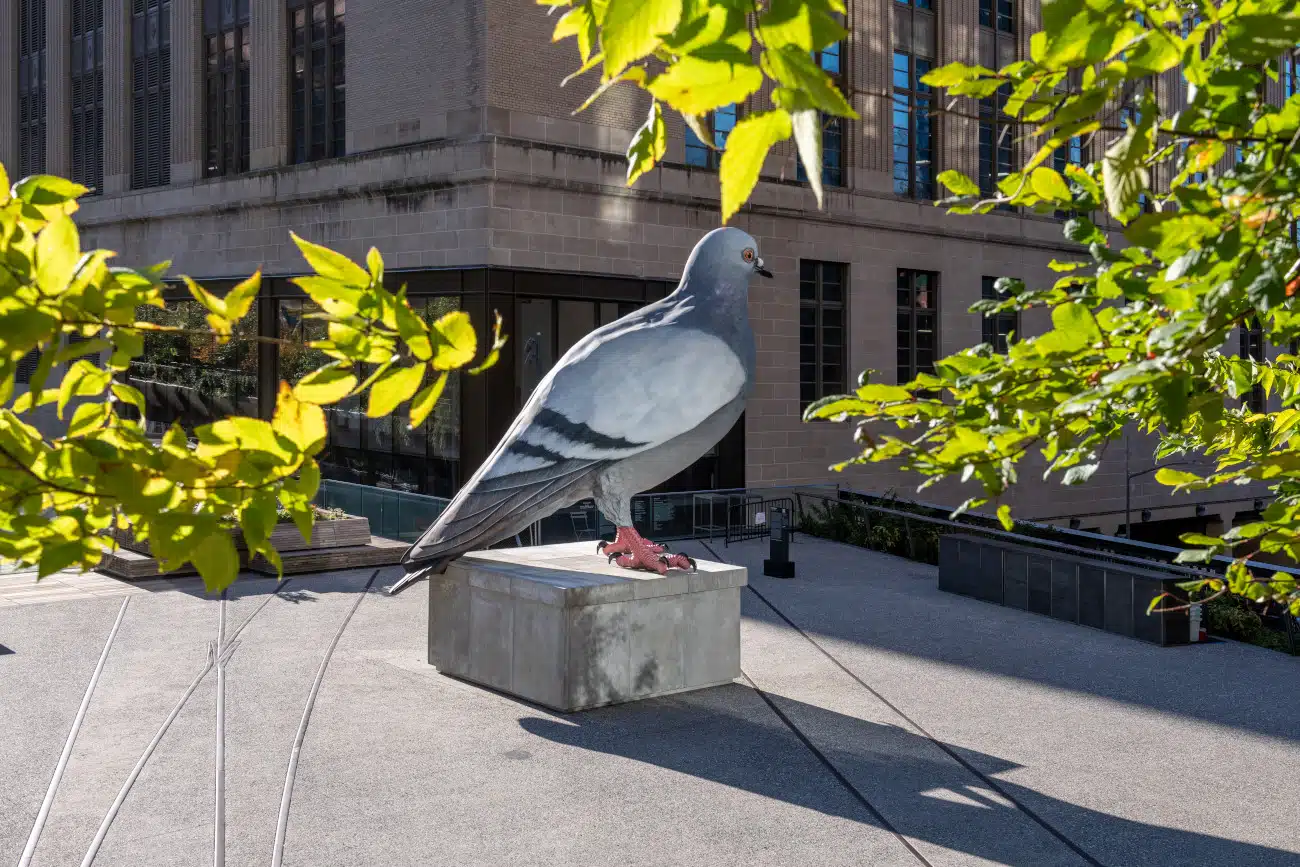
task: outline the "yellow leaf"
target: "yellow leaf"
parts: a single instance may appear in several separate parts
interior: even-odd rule
[[[73,221],[66,216],[59,216],[49,222],[37,236],[36,245],[36,280],[41,289],[50,294],[62,293],[68,286],[80,257],[79,237]]]
[[[435,348],[432,363],[436,370],[448,370],[460,368],[472,361],[477,349],[477,338],[468,313],[461,311],[453,311],[444,315],[433,323],[433,328],[441,338]]]
[[[287,382],[281,381],[272,423],[274,430],[288,439],[309,455],[316,453],[324,445],[327,433],[325,413],[320,406],[300,401],[294,397],[293,392]]]
[[[409,399],[418,389],[423,379],[426,368],[425,363],[405,368],[393,368],[377,380],[370,388],[370,398],[366,415],[371,418],[379,418],[389,415],[404,401]]]
[[[739,121],[728,138],[727,146],[722,155],[720,167],[720,177],[722,196],[722,217],[724,224],[748,198],[758,180],[767,153],[774,144],[790,136],[792,131],[790,115],[783,109],[748,116]]]
[[[444,372],[432,383],[423,389],[412,399],[410,407],[410,427],[415,428],[422,424],[432,410],[443,391],[449,374]]]
[[[356,386],[358,379],[351,371],[351,365],[342,367],[336,366],[328,366],[312,372],[301,379],[293,388],[294,397],[303,402],[321,405],[333,404],[347,396]]]

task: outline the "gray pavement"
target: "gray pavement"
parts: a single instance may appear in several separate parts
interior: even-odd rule
[[[751,567],[751,590],[743,595],[742,678],[735,685],[565,716],[439,675],[425,663],[426,586],[390,598],[365,589],[371,570],[275,582],[241,578],[226,604],[227,639],[243,625],[225,672],[225,864],[272,864],[287,766],[321,660],[337,637],[301,746],[283,842],[284,865],[823,865],[1300,865],[1300,660],[1234,643],[1165,649],[936,591],[933,568],[801,536],[793,549],[800,577],[782,582],[761,576],[762,543],[712,548],[719,558]],[[1,607],[0,706],[0,864],[20,861],[77,711],[124,599],[128,606],[85,714],[31,864],[80,865],[111,803],[160,726],[205,665],[222,606],[189,580],[124,594],[95,583],[89,593],[27,594]],[[211,671],[200,682],[132,786],[93,863],[99,865],[193,865],[214,863],[216,679]],[[689,543],[687,553],[715,559],[701,544]]]

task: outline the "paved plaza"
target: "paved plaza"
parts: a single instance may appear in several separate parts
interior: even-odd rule
[[[937,591],[935,568],[802,536],[792,548],[799,576],[783,582],[760,575],[766,543],[675,545],[693,556],[748,565],[751,585],[742,595],[742,677],[732,685],[569,715],[556,714],[436,673],[426,662],[426,584],[391,598],[378,592],[399,570],[345,572],[290,580],[241,579],[223,603],[207,597],[194,579],[126,585],[98,576],[66,577],[33,587],[31,575],[0,575],[0,863],[19,863],[38,823],[43,823],[31,865],[117,865],[214,864],[215,828],[224,825],[224,863],[232,865],[792,865],[1300,865],[1300,659],[1232,642],[1166,649]],[[209,648],[222,632],[224,714],[217,714],[217,678]],[[219,754],[225,765],[223,792],[214,781]]]

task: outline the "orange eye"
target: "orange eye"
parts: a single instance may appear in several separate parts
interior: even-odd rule
[[[744,261],[748,263],[753,261],[755,257],[755,251],[751,248],[746,248],[742,254]]]

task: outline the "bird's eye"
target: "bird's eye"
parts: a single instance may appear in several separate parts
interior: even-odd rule
[[[751,248],[747,248],[743,251],[742,256],[743,260],[748,263],[753,262],[755,255],[755,251]]]

